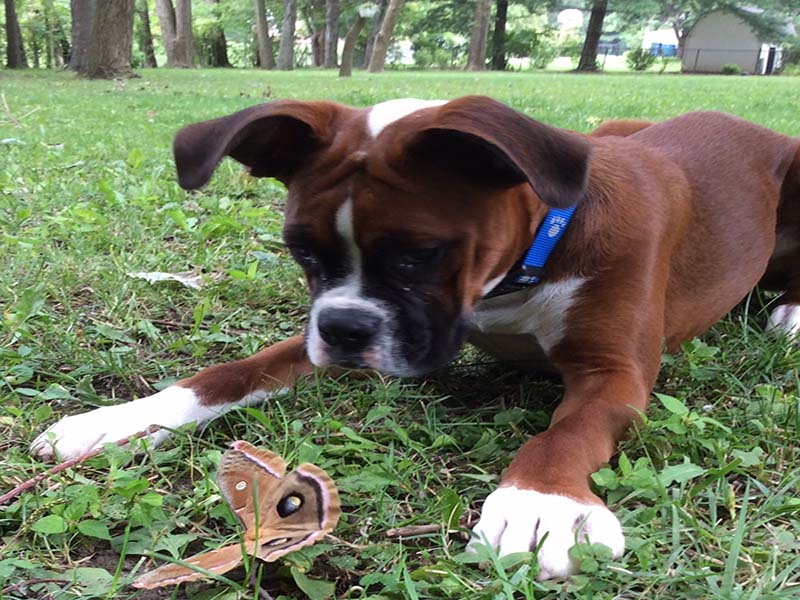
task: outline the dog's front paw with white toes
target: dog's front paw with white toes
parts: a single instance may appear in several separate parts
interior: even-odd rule
[[[37,437],[31,444],[31,453],[39,458],[50,460],[54,458],[68,460],[100,448],[105,444],[128,438],[148,429],[152,424],[174,428],[193,421],[203,422],[216,415],[216,411],[199,405],[197,397],[192,390],[176,386],[170,386],[154,395],[134,401],[103,407],[87,412],[62,418]],[[155,446],[170,436],[170,432],[162,429],[148,434],[149,439]]]
[[[489,495],[483,505],[480,519],[473,531],[473,538],[467,547],[467,551],[474,551],[477,544],[488,543],[502,556],[517,552],[532,552],[541,544],[537,556],[539,580],[567,577],[578,572],[579,567],[569,554],[569,549],[577,543],[600,543],[609,547],[614,558],[619,558],[624,550],[624,538],[619,521],[609,509],[600,504],[582,503],[565,496],[541,493],[534,490],[507,486],[499,488]]]
[[[140,419],[133,418],[126,406],[131,403],[119,405],[107,406],[87,412],[62,418],[34,439],[31,445],[31,452],[34,456],[47,460],[59,459],[68,460],[98,449],[107,443],[131,437],[148,428],[150,424]],[[150,438],[156,445],[169,436],[169,432],[161,430],[149,434]]]

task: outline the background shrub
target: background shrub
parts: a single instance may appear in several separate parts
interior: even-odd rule
[[[652,54],[649,49],[638,47],[631,50],[626,54],[626,63],[629,69],[636,71],[644,71],[651,67],[655,62],[657,58],[656,55]]]

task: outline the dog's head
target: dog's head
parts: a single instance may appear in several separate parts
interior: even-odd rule
[[[220,160],[227,155],[244,164],[253,176],[279,178],[288,188],[284,235],[286,244],[306,274],[313,300],[306,335],[307,351],[314,364],[374,368],[390,374],[418,375],[443,365],[454,356],[465,339],[465,320],[475,305],[516,262],[531,241],[535,227],[549,206],[567,206],[582,199],[588,177],[590,145],[583,137],[539,123],[487,97],[470,96],[447,102],[395,100],[361,110],[327,102],[278,101],[250,108],[223,118],[187,126],[177,134],[174,147],[179,183],[189,190],[205,185]]]

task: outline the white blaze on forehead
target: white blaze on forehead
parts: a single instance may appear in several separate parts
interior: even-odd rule
[[[360,281],[361,261],[361,253],[355,239],[355,233],[353,211],[353,202],[352,198],[348,198],[339,208],[336,213],[335,226],[337,232],[346,244],[348,256],[350,260],[351,277]]]
[[[382,131],[386,127],[392,123],[419,110],[443,105],[448,101],[440,100],[425,100],[410,98],[387,101],[373,106],[368,115],[368,128],[372,137],[377,137]]]

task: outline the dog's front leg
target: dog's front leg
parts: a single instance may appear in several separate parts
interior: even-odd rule
[[[295,336],[269,347],[246,359],[210,367],[151,396],[116,405],[102,407],[85,413],[64,417],[36,438],[30,447],[33,454],[48,459],[57,456],[63,460],[75,457],[100,447],[105,443],[112,442],[134,435],[152,425],[174,428],[193,422],[201,424],[211,420],[237,406],[256,404],[289,387],[299,377],[314,370],[305,352],[303,336]],[[170,436],[169,430],[162,429],[150,435],[156,445]]]
[[[503,555],[534,550],[542,543],[538,555],[539,579],[570,576],[579,568],[569,555],[569,549],[578,541],[606,544],[618,558],[624,550],[624,538],[619,521],[590,489],[590,475],[604,465],[615,451],[616,442],[637,417],[637,410],[644,410],[649,396],[649,385],[632,363],[626,367],[564,371],[566,391],[562,404],[558,407],[548,430],[531,438],[520,450],[506,472],[498,489],[488,496],[483,506],[481,519],[475,528],[472,545],[486,540]]]

